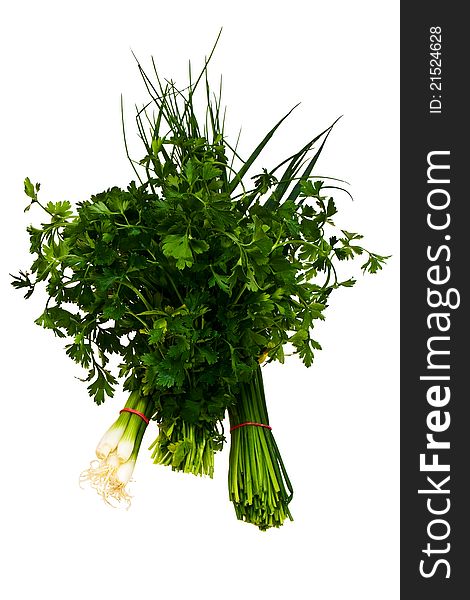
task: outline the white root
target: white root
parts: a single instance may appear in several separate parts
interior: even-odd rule
[[[131,497],[126,489],[126,485],[130,480],[135,463],[135,461],[130,461],[127,463],[122,463],[114,452],[107,457],[108,458],[91,461],[89,468],[83,471],[80,475],[80,484],[87,483],[101,496],[106,503],[114,507],[126,504],[127,510],[131,504]]]

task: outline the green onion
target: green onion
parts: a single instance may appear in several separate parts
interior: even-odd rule
[[[123,410],[112,426],[107,430],[97,447],[96,454],[98,459],[91,462],[89,468],[82,472],[80,476],[80,483],[88,483],[103,499],[107,503],[113,505],[126,504],[129,508],[131,499],[126,487],[131,479],[143,437],[147,424],[139,415]],[[124,409],[135,410],[147,417],[151,416],[152,403],[140,396],[138,391],[134,391],[130,395]]]

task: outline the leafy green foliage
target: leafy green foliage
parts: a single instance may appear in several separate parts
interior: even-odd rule
[[[381,269],[386,257],[366,251],[360,244],[361,235],[334,228],[337,206],[323,181],[310,175],[333,127],[327,129],[278,166],[254,176],[254,189],[243,188],[246,175],[286,117],[278,121],[244,162],[225,141],[219,98],[212,98],[206,78],[207,110],[202,120],[198,120],[192,98],[203,74],[185,90],[179,90],[169,81],[153,83],[138,65],[153,101],[154,117],[143,108],[137,112],[138,130],[146,151],[137,180],[124,189],[112,187],[73,207],[66,201],[39,203],[39,185],[25,179],[25,194],[48,215],[46,223],[28,227],[33,262],[29,269],[14,276],[13,285],[31,296],[37,284],[43,281],[49,298],[44,311],[35,322],[68,340],[67,355],[87,370],[88,391],[98,404],[113,395],[116,379],[107,366],[111,354],[121,358],[120,374],[127,390],[137,389],[154,401],[156,419],[167,424],[181,419],[207,429],[215,447],[221,440],[216,425],[235,402],[239,386],[252,378],[261,355],[284,363],[286,343],[310,367],[320,346],[312,337],[315,321],[323,319],[332,290],[353,286],[355,279],[338,280],[334,263],[368,255],[362,269],[373,274]],[[179,464],[189,451],[190,443],[177,444],[168,432],[165,439],[171,446],[173,460]]]
[[[169,234],[163,238],[162,246],[163,254],[168,257],[172,257],[176,259],[176,267],[183,270],[186,266],[191,267],[193,263],[193,254],[189,245],[188,235],[186,234],[181,235],[177,234]]]

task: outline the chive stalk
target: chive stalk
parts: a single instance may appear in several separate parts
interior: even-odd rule
[[[233,502],[237,518],[257,526],[263,531],[271,527],[280,527],[287,518],[293,520],[288,506],[293,494],[292,487],[272,432],[270,428],[261,370],[259,365],[250,380],[240,384],[240,391],[238,401],[229,411],[231,430],[231,441],[228,478],[229,498]]]

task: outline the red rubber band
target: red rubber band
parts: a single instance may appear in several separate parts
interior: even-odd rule
[[[259,423],[253,422],[246,422],[234,426],[230,428],[230,432],[241,427],[248,426],[253,426],[262,427],[272,431],[272,427],[266,424]]]
[[[126,407],[121,410],[120,409],[120,413],[124,412],[128,412],[134,414],[138,416],[148,425],[149,421],[149,419],[142,413],[136,410],[129,408]]]

